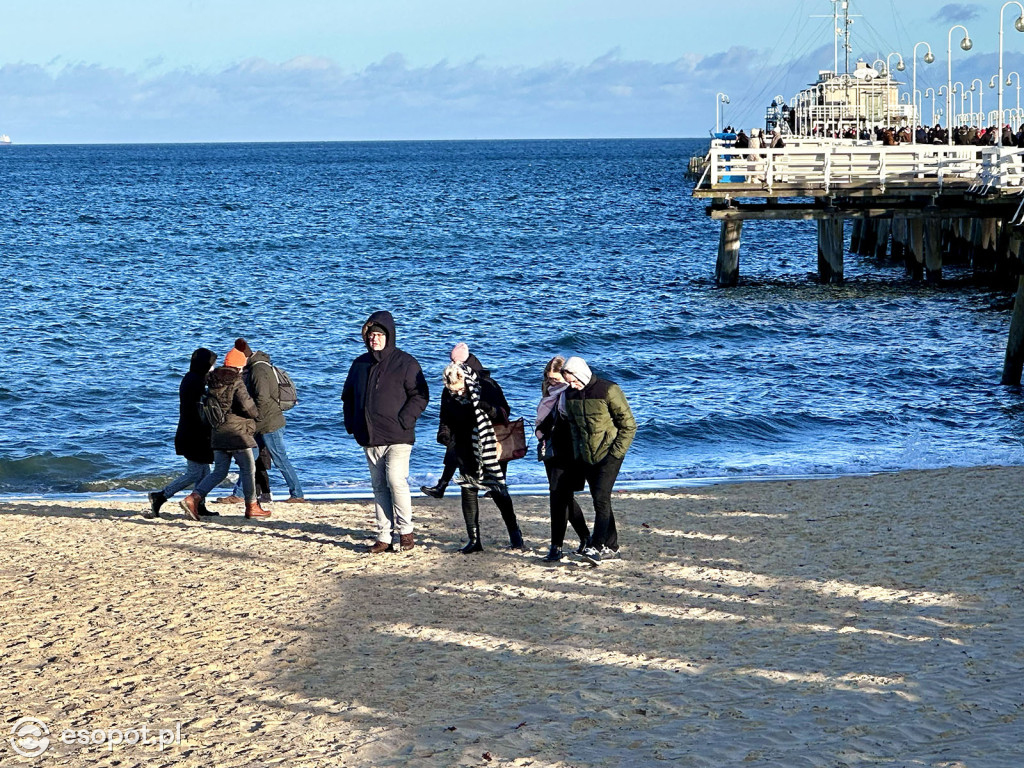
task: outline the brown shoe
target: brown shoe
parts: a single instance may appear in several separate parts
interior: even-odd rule
[[[372,546],[367,549],[370,554],[380,554],[386,552],[394,552],[394,548],[392,544],[388,542],[376,541]]]
[[[413,549],[415,545],[414,542],[414,538],[412,533],[400,535],[400,543],[401,551],[408,551]]]
[[[292,496],[286,499],[284,503],[301,504],[305,504],[310,503],[305,498]]]
[[[192,492],[178,503],[188,517],[195,521],[200,521],[199,506],[203,501],[203,497],[196,493]]]
[[[246,504],[245,517],[250,519],[255,518],[266,518],[271,516],[271,512],[262,508],[257,500]]]
[[[231,495],[226,497],[222,497],[215,500],[215,503],[235,504],[244,502],[244,499],[235,495]]]

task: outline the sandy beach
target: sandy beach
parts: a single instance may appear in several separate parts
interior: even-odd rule
[[[972,768],[1024,765],[1023,468],[973,468],[834,479],[749,483],[614,495],[624,558],[593,568],[577,558],[554,568],[540,563],[548,538],[546,497],[515,498],[531,553],[509,552],[496,508],[481,505],[485,553],[467,557],[453,552],[464,534],[457,498],[415,500],[419,546],[410,553],[370,556],[363,551],[370,538],[372,508],[369,502],[274,506],[269,521],[245,521],[238,506],[211,522],[188,522],[173,503],[157,521],[141,518],[142,503],[0,503],[3,727],[0,764],[79,766],[623,766],[932,766]],[[50,731],[42,757],[19,757],[8,738],[20,717],[36,717]],[[112,745],[115,735],[143,727],[180,737],[180,743]],[[103,743],[78,743],[79,731],[102,731]]]

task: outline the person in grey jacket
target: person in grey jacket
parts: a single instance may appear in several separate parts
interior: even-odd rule
[[[265,351],[253,351],[244,338],[237,338],[233,347],[244,354],[247,360],[243,374],[247,388],[260,413],[256,421],[256,440],[259,447],[269,452],[272,463],[280,470],[289,490],[288,503],[307,503],[298,475],[289,459],[284,441],[286,421],[280,402],[279,386],[270,357]],[[242,500],[238,495],[241,490],[241,477],[230,496],[217,500],[222,503],[236,503]]]

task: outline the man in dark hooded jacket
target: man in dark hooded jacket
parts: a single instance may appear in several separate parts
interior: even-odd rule
[[[394,550],[397,543],[404,552],[414,547],[411,495],[408,483],[409,460],[415,437],[416,420],[426,408],[429,398],[428,386],[417,359],[396,347],[395,326],[392,315],[386,311],[373,312],[362,328],[362,337],[368,351],[353,361],[345,382],[342,395],[346,431],[353,435],[366,454],[374,493],[377,530],[376,542],[368,550],[374,554]]]

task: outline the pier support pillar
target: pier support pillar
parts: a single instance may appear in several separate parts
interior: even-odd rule
[[[863,219],[857,218],[853,220],[851,230],[850,253],[858,253],[860,249],[864,223]]]
[[[818,220],[818,258],[819,280],[822,283],[842,284],[843,280],[843,255],[844,237],[843,218],[836,216]]]
[[[905,256],[906,271],[913,279],[918,280],[922,279],[924,274],[924,220],[920,217],[914,217],[908,221],[909,233],[909,239]]]
[[[894,261],[903,261],[906,253],[908,238],[908,221],[905,217],[899,216],[893,218],[892,227],[892,237],[891,256]]]
[[[1020,386],[1024,366],[1024,274],[1019,279],[1012,317],[1001,383],[1005,385]]]
[[[871,255],[875,252],[877,236],[877,221],[869,218],[863,218],[862,222],[859,245],[856,253],[860,255]]]
[[[873,255],[878,259],[884,259],[887,257],[889,248],[889,241],[891,230],[891,221],[887,219],[880,219],[877,223],[875,251]]]
[[[737,219],[722,221],[718,255],[715,276],[716,284],[720,287],[731,287],[737,285],[739,276],[739,254],[743,221]]]
[[[936,216],[928,216],[923,220],[924,232],[924,250],[926,278],[930,282],[940,282],[942,278],[942,250],[941,219]]]

